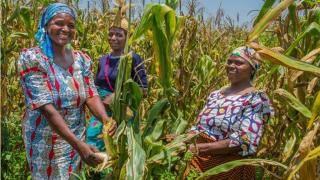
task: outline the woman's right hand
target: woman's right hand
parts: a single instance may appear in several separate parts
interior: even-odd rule
[[[80,155],[82,160],[88,165],[93,167],[103,162],[103,160],[102,160],[95,155],[94,153],[98,152],[98,150],[96,148],[81,141],[78,144],[78,151]]]

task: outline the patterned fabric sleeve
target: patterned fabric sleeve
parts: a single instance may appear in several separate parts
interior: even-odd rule
[[[258,93],[253,95],[253,97],[249,103],[244,107],[242,115],[240,121],[240,126],[238,131],[234,132],[229,135],[230,141],[229,147],[241,146],[242,150],[239,154],[243,156],[252,155],[256,153],[259,142],[263,132],[263,127],[273,113],[268,97],[265,93],[258,92]]]
[[[52,89],[50,84],[48,80],[47,72],[43,66],[41,66],[39,56],[37,56],[36,50],[28,49],[24,49],[21,53],[18,62],[18,66],[17,70],[20,77],[20,81],[24,92],[26,104],[27,108],[34,110],[46,104],[53,103],[52,96]]]
[[[92,62],[90,57],[84,52],[80,52],[81,58],[82,56],[83,64],[83,75],[85,87],[86,95],[87,98],[95,96],[98,96],[98,93],[96,88],[94,82],[92,71]]]

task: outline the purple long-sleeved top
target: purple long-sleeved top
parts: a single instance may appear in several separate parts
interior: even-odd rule
[[[116,80],[117,76],[119,63],[120,61],[120,57],[118,56],[112,56],[108,54],[103,56],[99,59],[99,65],[95,80],[95,85],[99,87],[100,88],[113,92],[114,90]],[[132,57],[133,57],[132,67],[131,74],[132,79],[136,82],[142,87],[140,88],[146,89],[148,85],[146,73],[142,58],[138,55],[134,53],[133,53]],[[106,75],[108,76],[106,79]],[[106,72],[107,69],[107,74]]]

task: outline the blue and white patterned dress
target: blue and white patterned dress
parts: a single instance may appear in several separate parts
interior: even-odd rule
[[[44,115],[40,111],[38,108],[46,104],[52,103],[61,115],[68,126],[78,139],[85,141],[85,118],[84,103],[87,98],[98,95],[94,83],[91,72],[91,59],[83,52],[77,51],[73,51],[74,62],[67,71],[53,62],[53,60],[44,55],[39,47],[22,50],[18,63],[18,72],[20,76],[25,98],[27,108],[23,118],[23,137],[27,154],[28,163],[29,163],[33,179],[69,179],[71,173],[75,173],[81,169],[81,159],[77,152],[63,139],[59,135],[53,131]]]

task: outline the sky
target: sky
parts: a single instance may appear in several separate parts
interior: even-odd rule
[[[237,16],[237,13],[239,13],[239,22],[242,23],[251,22],[253,19],[258,13],[258,11],[262,6],[264,2],[261,0],[200,0],[201,5],[205,8],[205,12],[209,15],[214,15],[219,7],[221,2],[221,8],[225,11],[225,15],[229,15],[232,19],[236,20]],[[255,11],[249,14],[247,14],[251,11]]]
[[[206,17],[209,17],[215,14],[221,3],[221,7],[224,11],[225,15],[229,16],[236,21],[238,12],[239,14],[239,25],[244,23],[249,24],[251,24],[254,18],[258,13],[257,9],[258,10],[259,10],[263,4],[263,0],[198,0],[199,4],[199,7],[204,7],[204,12]],[[88,1],[91,5],[95,4],[99,4],[100,0],[89,1],[91,0],[80,0],[80,3],[85,6],[86,6]],[[137,8],[143,9],[142,8],[142,0],[132,0],[132,2],[136,4]],[[145,0],[146,3],[153,2],[157,3],[160,2],[165,2],[165,0]],[[182,0],[182,5],[185,9],[189,0]],[[250,14],[248,13],[251,12]]]

